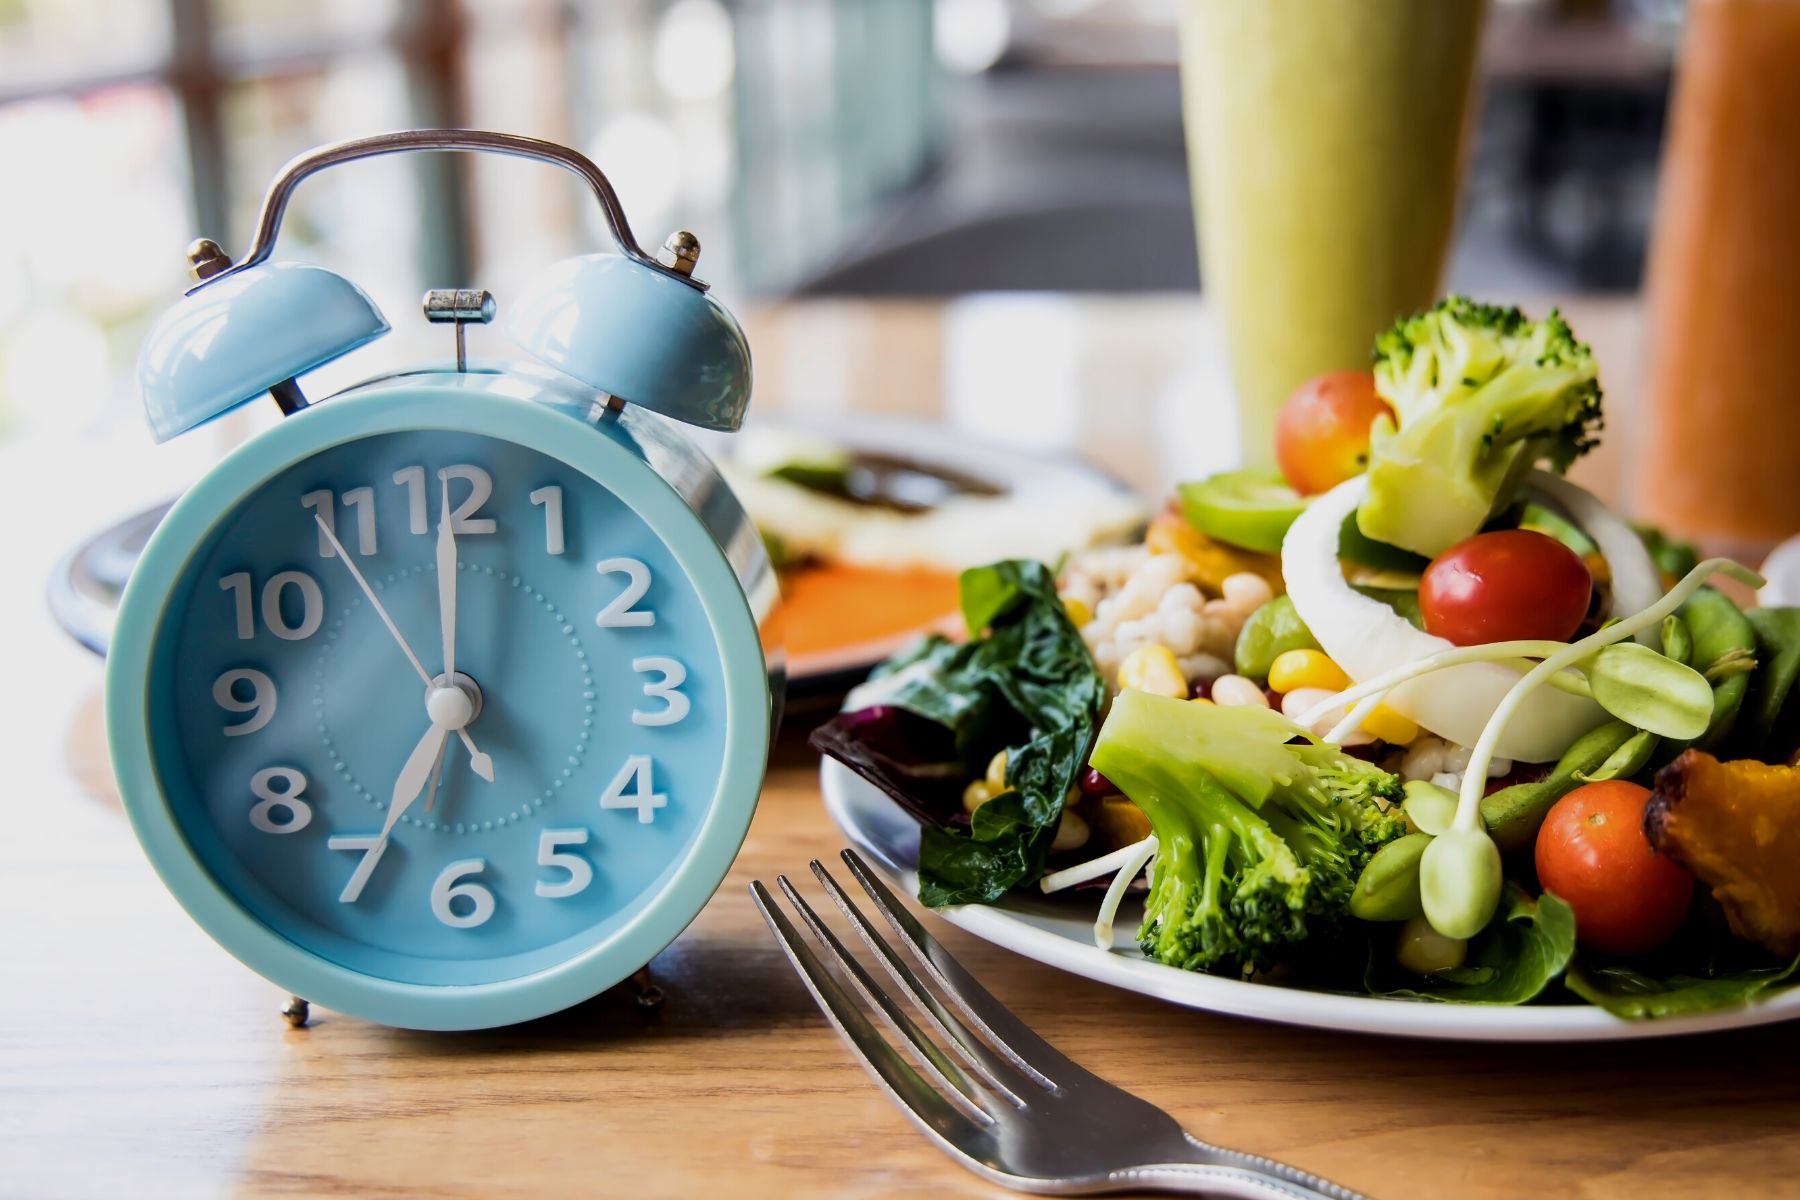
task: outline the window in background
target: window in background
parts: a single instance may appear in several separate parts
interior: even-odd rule
[[[932,6],[875,0],[60,0],[0,0],[0,157],[9,174],[0,202],[0,438],[39,428],[142,440],[131,373],[147,323],[186,285],[180,249],[199,232],[239,254],[252,233],[263,189],[285,159],[317,143],[411,125],[468,125],[530,134],[581,147],[615,180],[639,241],[652,251],[679,225],[703,236],[702,273],[727,296],[779,288],[837,255],[894,192],[918,179],[938,139]],[[557,257],[605,245],[598,211],[572,178],[544,166],[455,155],[417,155],[356,165],[307,182],[289,210],[280,255],[320,260],[361,283],[395,323],[395,333],[310,383],[315,392],[443,349],[442,338],[411,318],[424,287],[477,283],[505,299],[526,272]]]

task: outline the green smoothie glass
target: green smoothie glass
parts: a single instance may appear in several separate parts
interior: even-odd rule
[[[1436,297],[1455,215],[1484,0],[1185,0],[1182,25],[1182,87],[1205,292],[1222,325],[1237,399],[1243,458],[1248,465],[1272,465],[1274,415],[1295,386],[1318,373],[1367,366],[1374,336],[1399,314],[1427,307]]]

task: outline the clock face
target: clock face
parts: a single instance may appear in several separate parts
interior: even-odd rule
[[[411,985],[483,984],[519,978],[564,962],[617,930],[675,871],[719,792],[728,728],[721,659],[700,595],[668,546],[604,484],[557,459],[502,439],[462,431],[382,432],[321,450],[264,481],[226,513],[183,569],[157,628],[147,687],[156,772],[172,818],[204,870],[237,906],[305,952],[359,974]]]

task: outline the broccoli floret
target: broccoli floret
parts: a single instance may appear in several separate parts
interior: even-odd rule
[[[1493,512],[1505,507],[1523,474],[1541,462],[1560,473],[1593,445],[1602,417],[1596,364],[1557,311],[1536,322],[1515,308],[1480,304],[1452,295],[1427,312],[1404,318],[1378,337],[1374,353],[1375,389],[1394,409],[1394,418],[1379,417],[1373,427],[1367,495],[1358,511],[1358,526],[1368,537],[1431,557],[1476,532]]]
[[[1265,708],[1204,706],[1128,689],[1116,698],[1090,757],[1094,766],[1145,811],[1159,845],[1139,941],[1150,958],[1186,969],[1238,974],[1269,967],[1298,942],[1343,922],[1357,874],[1376,849],[1407,831],[1398,804],[1403,795],[1398,778],[1315,740],[1283,716]]]

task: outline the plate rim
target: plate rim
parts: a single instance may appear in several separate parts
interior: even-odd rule
[[[1100,951],[1098,947],[1034,926],[1003,906],[963,905],[934,910],[935,915],[985,941],[1070,974],[1188,1008],[1298,1027],[1425,1040],[1497,1043],[1627,1041],[1744,1029],[1800,1018],[1800,987],[1738,1008],[1674,1018],[1626,1020],[1595,1006],[1495,1006],[1457,1005],[1286,988],[1183,971],[1141,958]],[[835,759],[823,758],[819,769],[824,808],[836,826],[890,884],[916,897],[917,873],[857,816],[870,801],[892,804],[881,792]]]

